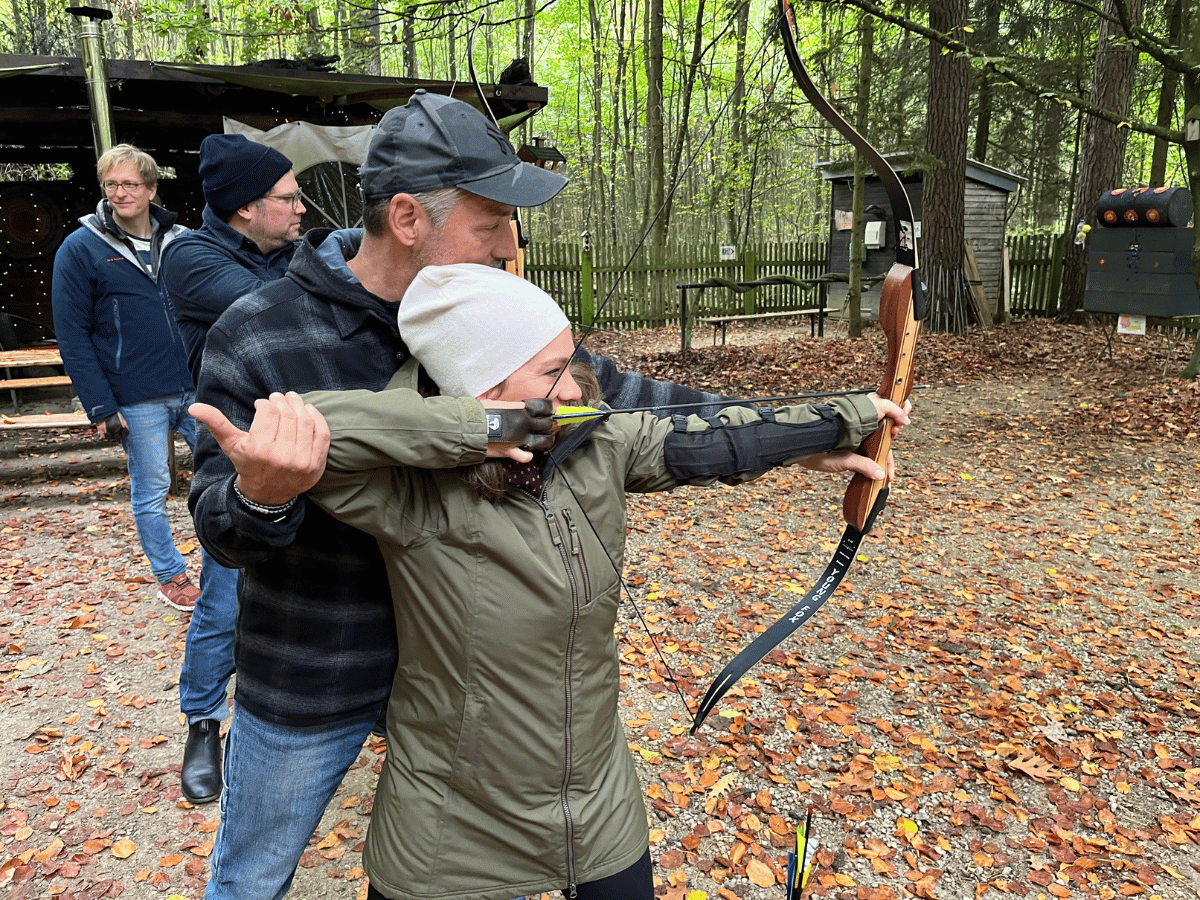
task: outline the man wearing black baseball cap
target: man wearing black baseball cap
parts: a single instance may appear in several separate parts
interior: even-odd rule
[[[235,706],[226,751],[225,790],[206,899],[280,897],[289,888],[296,864],[332,796],[388,702],[397,656],[394,616],[383,562],[374,538],[333,520],[301,495],[320,478],[325,453],[300,436],[253,429],[255,401],[273,391],[382,389],[409,355],[396,326],[399,302],[417,273],[426,265],[464,263],[500,265],[517,255],[510,219],[515,208],[543,204],[563,190],[566,178],[521,162],[504,136],[479,110],[459,101],[417,90],[406,106],[389,111],[380,122],[360,171],[365,229],[308,231],[284,277],[238,300],[210,330],[204,351],[197,399],[218,409],[249,438],[224,454],[207,430],[201,428],[190,504],[200,540],[224,565],[241,568],[237,630]],[[719,400],[711,395],[617,371],[610,360],[592,357],[608,402],[617,408]]]

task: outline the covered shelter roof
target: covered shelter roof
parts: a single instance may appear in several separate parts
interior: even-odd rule
[[[351,75],[266,66],[221,66],[108,59],[107,72],[112,115],[118,140],[131,142],[151,153],[161,165],[174,165],[180,153],[194,153],[205,135],[223,132],[222,117],[233,118],[264,131],[287,122],[301,120],[323,125],[373,125],[385,110],[404,103],[419,87],[481,106],[473,83]],[[0,54],[0,73],[7,102],[0,106],[0,162],[40,163],[95,162],[84,66],[80,57],[53,57]],[[505,131],[542,109],[548,101],[548,90],[538,85],[482,85],[489,104]]]

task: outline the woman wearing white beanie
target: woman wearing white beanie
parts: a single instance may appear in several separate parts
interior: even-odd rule
[[[744,482],[775,465],[795,463],[812,454],[855,448],[888,415],[897,427],[908,422],[907,412],[872,395],[774,410],[773,422],[742,406],[724,410],[714,419],[663,420],[646,413],[615,414],[543,436],[538,425],[560,404],[600,404],[586,372],[570,368],[574,348],[567,318],[543,291],[499,270],[463,265],[425,269],[399,306],[400,331],[413,356],[383,392],[333,392],[270,398],[272,415],[306,421],[319,431],[327,421],[331,440],[325,474],[309,496],[337,517],[376,536],[387,563],[396,611],[400,658],[388,713],[388,752],[380,779],[364,855],[371,897],[395,900],[498,900],[556,890],[580,900],[653,900],[646,811],[617,708],[619,670],[614,632],[626,530],[624,492],[669,490],[683,483]],[[423,399],[417,361],[443,394]],[[509,421],[489,428],[492,416]]]

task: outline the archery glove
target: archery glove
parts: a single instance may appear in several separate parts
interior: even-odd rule
[[[548,450],[553,448],[555,440],[554,406],[549,399],[528,399],[522,409],[485,409],[488,443],[516,444],[530,450]]]
[[[114,413],[104,419],[105,429],[105,439],[118,442],[124,437],[128,430],[119,413]]]

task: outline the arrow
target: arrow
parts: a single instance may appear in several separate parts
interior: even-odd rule
[[[603,410],[592,407],[561,406],[552,418],[559,421],[569,420],[580,421],[610,416],[615,413],[657,412],[670,409],[685,409],[716,406],[736,406],[754,403],[779,402],[834,396],[845,396],[866,394],[878,390],[873,387],[847,390],[835,390],[792,395],[751,398],[743,400],[709,401],[680,404],[667,404],[634,408],[610,409]],[[925,389],[931,386],[927,384],[913,386],[913,390]]]

